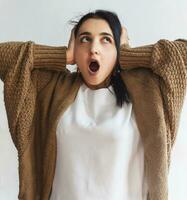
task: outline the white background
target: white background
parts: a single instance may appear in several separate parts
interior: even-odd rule
[[[127,27],[130,39],[131,46],[137,46],[154,43],[161,39],[166,39],[173,40],[179,38],[187,38],[187,0],[156,0],[158,1],[144,0],[139,1],[131,0],[117,0],[113,1],[101,0],[80,0],[76,1],[72,0],[67,1],[63,0],[0,0],[0,42],[11,41],[26,41],[31,40],[37,43],[58,46],[67,46],[71,28],[68,24],[68,20],[73,19],[80,15],[96,9],[107,9],[117,13],[123,25]],[[12,142],[9,132],[3,97],[3,84],[0,80],[0,200],[16,200],[18,195],[18,189],[19,185],[18,178],[18,159],[16,150]],[[187,118],[187,98],[186,96],[183,108],[176,142],[173,150],[169,178],[169,200],[186,200],[187,192],[186,188],[187,172],[187,121],[185,124],[185,118]]]

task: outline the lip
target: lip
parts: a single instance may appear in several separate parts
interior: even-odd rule
[[[100,67],[100,63],[99,60],[93,57],[90,59],[89,65],[91,62],[97,62],[99,65]]]

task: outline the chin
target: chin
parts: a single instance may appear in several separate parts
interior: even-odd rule
[[[91,85],[95,86],[100,84],[104,81],[100,80],[101,81],[97,80],[92,80],[94,79],[88,81],[84,81],[89,85]]]
[[[89,86],[96,86],[100,84],[100,82],[87,82],[85,83]]]

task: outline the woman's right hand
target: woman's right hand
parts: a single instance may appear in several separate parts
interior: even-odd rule
[[[122,26],[121,31],[122,29],[121,33],[120,42],[120,46],[124,45],[129,46],[130,46],[129,43],[129,39],[126,27],[124,26]]]
[[[68,64],[72,65],[76,64],[75,61],[74,53],[75,41],[74,31],[75,27],[71,30],[71,35],[69,40],[68,47],[66,53],[66,64]]]

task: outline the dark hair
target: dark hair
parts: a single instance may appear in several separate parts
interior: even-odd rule
[[[97,10],[94,12],[89,12],[81,17],[79,21],[70,20],[71,25],[72,24],[75,24],[74,30],[75,38],[77,35],[78,31],[80,27],[86,20],[91,18],[100,19],[104,19],[109,25],[112,31],[114,36],[115,44],[117,51],[117,56],[116,63],[114,67],[114,74],[111,75],[111,79],[110,82],[113,87],[116,96],[116,100],[117,106],[122,107],[122,106],[124,102],[129,103],[130,101],[129,93],[128,92],[125,84],[122,80],[121,76],[120,75],[121,69],[119,61],[120,47],[121,26],[121,24],[118,17],[116,13],[110,11],[104,10]]]

